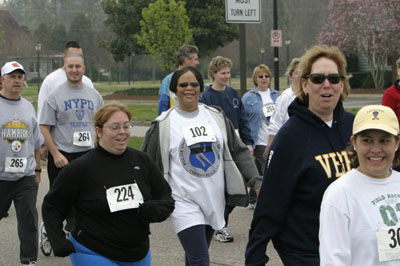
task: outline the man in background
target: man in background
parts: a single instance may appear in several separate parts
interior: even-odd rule
[[[38,98],[38,117],[39,117],[45,101],[47,97],[51,92],[53,90],[59,86],[59,85],[67,80],[67,77],[65,71],[65,59],[68,54],[79,54],[83,57],[83,52],[78,42],[74,41],[70,41],[65,44],[65,48],[62,57],[64,61],[63,67],[58,69],[54,71],[48,75],[46,77],[43,81],[39,91]],[[92,81],[86,76],[83,76],[82,82],[88,86],[94,88]]]
[[[177,105],[177,100],[174,93],[170,92],[169,88],[171,79],[174,72],[172,72],[163,79],[159,91],[159,98],[158,115],[167,110],[171,107]],[[189,66],[197,67],[199,64],[198,55],[199,51],[197,47],[193,45],[184,45],[179,48],[177,55],[178,66],[178,70],[184,67]]]

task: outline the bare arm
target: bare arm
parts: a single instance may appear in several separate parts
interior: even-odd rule
[[[68,161],[64,155],[58,150],[54,142],[50,133],[50,125],[40,125],[40,130],[43,136],[44,136],[45,142],[46,147],[47,147],[54,159],[54,164],[55,164],[57,168],[61,168],[67,165],[68,165]]]
[[[267,160],[268,153],[271,145],[274,139],[275,135],[269,135],[268,139],[268,143],[265,150],[263,154],[263,159],[266,160]]]
[[[40,148],[35,150],[35,156],[34,154],[35,158],[36,164],[36,169],[41,169],[40,152]],[[38,184],[40,183],[41,179],[41,173],[35,171],[36,179]]]

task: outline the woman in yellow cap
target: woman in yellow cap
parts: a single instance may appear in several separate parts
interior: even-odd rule
[[[353,169],[331,184],[326,191],[323,198],[320,215],[320,229],[319,233],[321,266],[333,265],[337,266],[346,265],[354,265],[373,266],[382,265],[389,266],[400,265],[400,173],[392,169],[392,164],[399,161],[399,125],[396,115],[389,107],[378,105],[372,105],[361,108],[355,118],[353,128],[352,144],[348,153],[352,164]]]

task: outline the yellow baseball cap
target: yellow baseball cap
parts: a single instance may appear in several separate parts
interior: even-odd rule
[[[399,124],[396,115],[392,109],[386,106],[378,105],[369,105],[360,109],[355,118],[353,125],[353,135],[354,135],[363,131],[371,129],[381,130],[396,136],[399,134]]]

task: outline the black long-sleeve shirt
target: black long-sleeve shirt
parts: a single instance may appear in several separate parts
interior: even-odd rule
[[[122,155],[115,155],[108,152],[101,147],[97,147],[71,163],[62,170],[43,201],[43,218],[49,239],[56,256],[68,256],[74,249],[71,242],[65,238],[65,234],[62,229],[62,223],[73,207],[75,211],[76,226],[72,231],[73,237],[87,248],[108,258],[125,262],[131,262],[139,260],[145,257],[149,249],[149,222],[160,222],[166,219],[174,209],[174,201],[171,195],[171,189],[156,165],[147,155],[142,152],[128,148]],[[135,183],[136,182],[145,202],[138,208],[111,212],[106,197],[106,189],[118,186]]]

